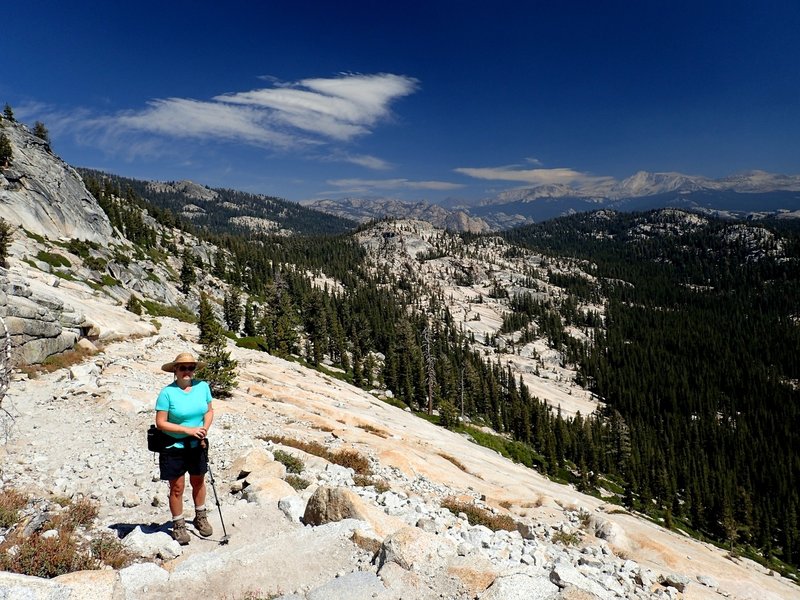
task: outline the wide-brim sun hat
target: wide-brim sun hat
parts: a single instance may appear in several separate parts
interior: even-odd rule
[[[205,362],[197,360],[195,356],[188,352],[182,352],[176,356],[176,358],[172,361],[162,365],[161,370],[167,372],[174,373],[177,365],[184,364],[195,364],[199,368],[206,366]]]

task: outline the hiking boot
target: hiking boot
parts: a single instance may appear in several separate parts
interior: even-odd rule
[[[204,537],[208,537],[212,535],[213,531],[212,527],[209,522],[207,516],[207,510],[197,510],[193,522],[194,527],[195,527],[200,535]]]
[[[172,530],[172,537],[181,545],[185,545],[189,544],[190,540],[190,536],[186,528],[185,519],[181,518],[181,519],[173,521]]]

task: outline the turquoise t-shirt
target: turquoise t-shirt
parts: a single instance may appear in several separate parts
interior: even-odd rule
[[[161,390],[156,402],[156,411],[168,411],[168,422],[187,427],[199,427],[203,425],[205,415],[208,410],[208,405],[212,400],[210,389],[205,381],[192,380],[191,390],[185,392],[174,382]],[[165,431],[164,433],[179,440],[170,446],[174,448],[184,448],[184,441],[191,436]],[[191,447],[195,447],[199,444],[199,440],[193,438],[190,442]]]

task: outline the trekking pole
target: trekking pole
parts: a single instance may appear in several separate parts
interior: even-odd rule
[[[208,457],[208,445],[205,439],[204,443],[206,455],[208,472],[214,494],[216,505],[218,509],[224,535],[219,542],[220,545],[226,545],[229,541],[229,536],[227,533],[224,522],[220,503],[215,485],[215,481]]]

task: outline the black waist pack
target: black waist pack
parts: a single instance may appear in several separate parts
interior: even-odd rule
[[[167,448],[166,447],[174,443],[175,439],[167,435],[156,427],[157,426],[151,424],[147,432],[147,446],[149,451],[160,453]]]

